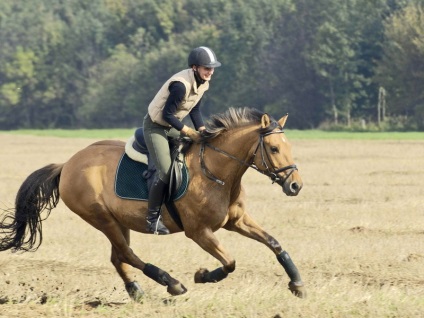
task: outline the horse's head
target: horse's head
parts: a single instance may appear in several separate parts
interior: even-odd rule
[[[302,187],[302,181],[292,158],[291,147],[282,129],[287,119],[287,115],[277,121],[261,111],[253,108],[229,108],[225,113],[213,115],[207,123],[207,134],[203,134],[204,138],[201,146],[200,157],[200,161],[203,173],[210,179],[221,184],[225,183],[213,175],[213,173],[207,168],[203,158],[206,146],[210,148],[239,164],[247,167],[251,167],[268,176],[282,187],[286,195],[294,196],[298,194]],[[208,142],[221,135],[225,135],[224,139],[227,147],[231,148],[231,152],[220,148]],[[236,153],[235,148],[244,149],[246,152],[243,159],[240,153]],[[253,136],[259,132],[259,139],[256,141]],[[235,138],[231,140],[231,136]]]
[[[286,195],[293,196],[297,195],[301,189],[303,185],[302,181],[292,157],[291,146],[282,129],[287,119],[288,115],[283,116],[278,122],[272,119],[266,114],[264,114],[261,119],[260,138],[254,155],[253,164],[259,171],[268,176],[282,187],[283,191]]]

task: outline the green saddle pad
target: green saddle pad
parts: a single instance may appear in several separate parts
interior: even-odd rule
[[[115,187],[115,192],[117,196],[124,199],[139,200],[148,200],[148,188],[147,181],[142,174],[149,168],[146,164],[132,160],[124,153],[118,165],[116,174]],[[188,169],[184,163],[182,170],[182,184],[172,197],[173,202],[179,199],[187,192],[189,178]]]

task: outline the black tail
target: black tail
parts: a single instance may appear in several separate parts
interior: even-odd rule
[[[0,225],[0,251],[4,251],[10,249],[14,251],[36,251],[42,242],[42,227],[41,222],[47,218],[53,208],[55,208],[59,200],[59,181],[63,165],[51,164],[34,172],[28,176],[21,186],[16,196],[15,203],[15,209],[5,210],[6,214],[1,218]],[[43,219],[40,215],[43,210],[47,210],[47,214]]]

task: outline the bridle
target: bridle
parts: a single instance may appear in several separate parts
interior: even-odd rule
[[[267,176],[271,179],[273,184],[275,182],[281,186],[284,184],[287,179],[291,176],[294,171],[298,170],[295,164],[286,166],[278,169],[271,169],[268,165],[265,159],[271,162],[269,154],[264,145],[264,137],[274,134],[285,133],[282,129],[270,131],[264,133],[260,133],[259,140],[258,144],[250,160],[246,161],[240,159],[230,154],[225,151],[210,144],[205,142],[202,142],[199,153],[200,159],[201,168],[204,175],[211,180],[221,185],[225,185],[225,182],[217,178],[213,174],[206,166],[204,159],[205,148],[207,147],[212,149],[217,152],[222,154],[236,161],[245,166],[250,167],[263,174]],[[259,169],[254,163],[255,158],[259,150],[261,156],[262,164],[265,168],[265,171]],[[288,175],[287,173],[283,179],[277,174],[289,170]]]

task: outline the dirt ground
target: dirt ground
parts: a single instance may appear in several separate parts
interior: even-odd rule
[[[43,223],[43,243],[36,253],[14,254],[8,251],[0,253],[0,317],[214,317],[422,317],[424,312],[424,141],[382,141],[328,140],[316,141],[292,140],[293,152],[305,185],[298,197],[286,197],[278,186],[253,170],[247,172],[243,180],[247,191],[249,212],[289,253],[300,271],[308,291],[307,299],[297,299],[287,289],[288,278],[271,251],[259,243],[223,230],[217,232],[218,238],[237,260],[237,270],[218,284],[197,285],[193,280],[194,273],[199,267],[215,268],[221,265],[181,233],[165,237],[132,233],[132,248],[143,260],[161,267],[189,288],[186,294],[174,297],[168,295],[165,289],[134,269],[134,277],[147,294],[140,304],[131,301],[110,261],[110,245],[105,237],[71,212],[61,203]],[[12,208],[17,190],[25,178],[33,171],[47,164],[64,162],[75,152],[97,140],[18,136],[0,133],[0,209]]]

